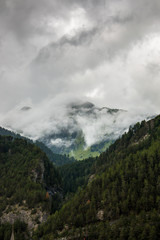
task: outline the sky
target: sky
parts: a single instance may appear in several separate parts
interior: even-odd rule
[[[104,106],[112,108],[119,108],[134,112],[138,115],[139,113],[150,114],[156,114],[160,113],[160,16],[160,0],[154,0],[55,0],[0,0],[0,103],[0,124],[4,126],[8,119],[12,119],[13,113],[24,106],[31,106],[34,110],[34,114],[33,118],[37,121],[40,116],[47,115],[56,111],[60,106],[64,107],[67,103],[77,101],[89,101],[100,107]]]

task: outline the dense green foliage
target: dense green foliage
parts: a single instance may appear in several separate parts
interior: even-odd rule
[[[71,163],[76,161],[73,157],[69,157],[66,155],[62,155],[54,153],[53,153],[51,149],[49,148],[44,144],[42,142],[36,141],[35,144],[40,147],[42,151],[46,153],[47,157],[56,165],[58,166],[62,166],[62,165]]]
[[[71,193],[75,193],[77,191],[78,187],[81,187],[87,184],[88,182],[88,180],[91,174],[95,172],[94,165],[95,159],[91,158],[90,158],[83,161],[78,161],[70,164],[64,165],[58,168],[60,174],[62,178],[62,186],[64,195]]]
[[[17,134],[4,128],[0,127],[0,135],[5,136],[11,136],[17,138],[24,138],[19,134]]]
[[[71,158],[65,155],[61,155],[59,154],[53,153],[51,149],[49,149],[46,145],[41,142],[37,141],[35,141],[34,144],[36,144],[42,151],[46,153],[47,156],[55,165],[60,166],[64,164],[67,164],[75,161],[75,160],[72,156]],[[29,142],[33,144],[33,141],[30,139],[24,137],[19,134],[17,134],[13,132],[8,130],[1,127],[0,128],[0,135],[5,136],[12,136],[13,138],[17,138],[24,139]]]
[[[70,236],[70,239],[82,239],[83,236],[87,239],[145,239],[160,239],[160,234],[159,230],[160,226],[160,141],[160,117],[156,117],[155,119],[148,122],[143,121],[141,124],[137,124],[130,129],[128,133],[123,135],[121,139],[117,140],[110,148],[97,159],[95,163],[97,174],[93,181],[89,182],[87,186],[83,189],[79,189],[72,199],[66,203],[63,207],[48,219],[47,223],[43,224],[35,234],[34,239],[39,239],[41,236],[44,239],[54,239],[59,236]]]
[[[29,234],[27,228],[27,224],[18,220],[16,221],[15,221],[13,229],[14,233],[14,234],[15,239],[22,240],[26,239],[24,240],[30,239],[29,236]],[[8,223],[4,223],[6,224],[1,224],[0,227],[0,239],[3,240],[9,240],[11,238],[12,230],[12,225]]]
[[[9,206],[19,203],[17,204],[23,205],[23,201],[25,200],[28,207],[31,208],[38,206],[42,206],[42,209],[49,210],[49,200],[46,199],[46,188],[51,187],[58,188],[61,183],[61,179],[59,174],[53,165],[48,159],[44,153],[35,145],[28,142],[28,141],[7,136],[0,136],[0,187],[0,214],[2,214],[2,211],[6,208],[7,204]]]

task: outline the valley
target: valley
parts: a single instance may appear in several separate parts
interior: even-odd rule
[[[0,240],[160,240],[160,61],[160,0],[139,0],[59,0],[0,0],[0,180]]]
[[[34,142],[41,142],[41,147],[44,143],[43,149],[48,147],[48,154],[52,155],[51,151],[55,154],[64,155],[68,156],[77,160],[82,160],[91,157],[99,156],[103,152],[119,137],[133,125],[137,122],[146,119],[150,119],[152,115],[146,114],[139,114],[120,109],[113,109],[106,107],[98,107],[90,102],[76,101],[74,102],[67,103],[63,106],[53,106],[53,110],[45,115],[40,116],[43,119],[39,120],[39,116],[35,118],[33,119],[34,114],[38,109],[25,106],[13,112],[14,118],[8,116],[6,121],[4,118],[3,127],[15,132],[25,137],[30,139]],[[56,110],[59,114],[54,114]]]
[[[117,140],[105,151],[95,158],[91,157],[85,160],[72,162],[55,168],[53,164],[48,160],[46,156],[38,147],[24,139],[11,136],[1,136],[0,141],[1,176],[0,177],[1,187],[1,218],[0,236],[5,239],[11,232],[13,221],[15,224],[15,236],[19,236],[18,239],[28,239],[32,236],[32,240],[45,239],[80,239],[84,238],[89,239],[125,239],[134,238],[139,239],[143,236],[147,239],[159,239],[159,163],[160,155],[159,151],[160,141],[160,118],[159,116],[151,120],[138,123],[132,127]],[[15,192],[13,185],[17,186]]]

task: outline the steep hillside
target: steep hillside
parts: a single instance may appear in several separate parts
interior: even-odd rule
[[[55,168],[52,162],[50,162],[46,156],[36,145],[32,144],[27,141],[23,139],[14,138],[10,136],[0,136],[0,207],[0,222],[4,224],[7,223],[13,224],[15,222],[20,220],[28,225],[29,232],[32,232],[34,228],[36,228],[38,224],[44,222],[47,218],[51,212],[57,210],[62,199],[61,192],[61,178],[59,174]],[[0,237],[2,234],[3,225],[0,229]]]
[[[38,239],[42,237],[44,239],[57,239],[60,237],[66,237],[66,239],[80,239],[84,238],[92,240],[95,239],[107,239],[111,240],[120,239],[159,239],[160,237],[160,175],[160,115],[154,119],[148,122],[143,121],[141,124],[137,124],[112,145],[106,152],[100,155],[96,162],[95,169],[96,176],[88,184],[85,188],[79,189],[72,199],[63,206],[60,211],[51,216],[46,223],[41,226],[35,234],[34,239]]]
[[[75,161],[76,160],[72,157],[67,157],[66,155],[62,155],[54,153],[53,153],[51,149],[46,146],[46,145],[39,141],[35,141],[34,144],[36,144],[42,151],[46,153],[47,156],[55,165],[60,166],[64,164],[70,163]],[[0,127],[0,135],[5,136],[12,136],[13,138],[17,138],[24,139],[29,142],[33,144],[33,141],[30,139],[24,137],[19,134],[17,134],[12,131],[10,131],[4,128]]]
[[[72,159],[72,157],[78,160],[82,160],[93,157],[99,156],[102,152],[106,151],[106,150],[114,141],[113,139],[103,140],[100,142],[96,144],[91,145],[93,146],[86,147],[85,141],[83,135],[82,137],[82,133],[78,133],[77,136],[75,140],[73,149],[69,152],[69,155]]]
[[[90,158],[83,161],[77,161],[73,163],[64,165],[59,167],[58,169],[60,174],[62,178],[62,185],[64,196],[75,193],[79,187],[86,185],[91,177],[92,177],[95,171],[95,163],[96,159],[94,158]]]
[[[53,153],[53,151],[43,143],[38,141],[35,141],[34,144],[36,144],[42,151],[46,153],[47,157],[57,166],[63,166],[61,165],[72,163],[76,161],[73,156],[70,156],[70,157],[66,155],[64,155]]]

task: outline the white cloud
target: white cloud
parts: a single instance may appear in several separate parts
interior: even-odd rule
[[[88,112],[88,109],[82,108],[80,111],[70,105],[73,99],[66,98],[65,103],[55,97],[54,101],[49,99],[41,104],[33,105],[30,99],[22,104],[18,106],[4,117],[0,117],[0,121],[2,126],[13,130],[18,133],[31,138],[34,140],[43,139],[47,137],[54,136],[48,144],[52,146],[53,145],[60,147],[64,146],[67,147],[74,143],[72,137],[69,139],[66,138],[62,139],[61,134],[64,134],[65,131],[68,131],[71,135],[76,132],[82,132],[87,147],[104,140],[109,139],[115,139],[127,130],[130,125],[134,124],[138,121],[140,121],[147,117],[147,115],[140,113],[137,116],[137,111],[125,112],[127,111],[121,111],[118,113],[114,113],[110,114],[106,108],[99,110],[99,108],[93,108],[91,112]],[[24,106],[28,106],[32,108],[24,108]]]
[[[11,125],[16,129],[22,129],[26,135],[42,136],[45,131],[56,131],[58,123],[66,125],[70,124],[70,120],[63,121],[66,115],[66,102],[75,101],[75,99],[88,100],[99,106],[105,106],[113,108],[122,108],[134,113],[154,114],[160,112],[160,97],[159,93],[160,85],[159,77],[160,65],[160,14],[160,4],[158,0],[151,1],[147,0],[135,1],[130,0],[112,1],[108,0],[92,1],[79,0],[73,1],[41,0],[27,1],[23,0],[9,1],[1,0],[0,5],[0,99],[0,124]],[[92,139],[99,138],[94,130],[103,132],[103,122],[107,121],[101,117],[100,122],[93,122],[91,126],[85,126],[83,118],[79,123],[83,127],[88,144],[92,143]],[[33,107],[31,111],[23,114],[16,110],[16,106],[28,105],[28,98]],[[92,136],[87,133],[93,132]]]

